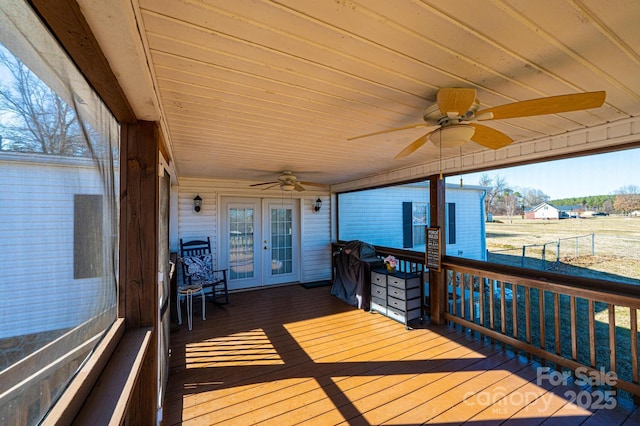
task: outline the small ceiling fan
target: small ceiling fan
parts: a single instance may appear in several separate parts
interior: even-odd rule
[[[398,159],[408,156],[429,141],[440,147],[446,148],[459,146],[472,141],[484,146],[495,150],[506,146],[514,142],[512,138],[497,130],[487,126],[475,123],[475,121],[497,120],[567,112],[600,107],[604,102],[606,95],[605,91],[601,91],[562,95],[511,103],[479,111],[480,104],[476,97],[476,90],[472,88],[441,88],[437,94],[437,102],[425,110],[423,115],[424,123],[415,124],[376,132],[354,137],[347,139],[352,140],[381,134],[421,127],[426,128],[426,133],[410,144],[397,154],[394,158]]]
[[[301,192],[306,190],[303,185],[320,186],[326,186],[326,185],[318,183],[303,181],[298,181],[296,176],[290,171],[283,171],[278,177],[277,181],[259,183],[250,185],[252,187],[267,185],[271,185],[262,190],[267,190],[279,186],[282,191],[291,191],[295,190]]]

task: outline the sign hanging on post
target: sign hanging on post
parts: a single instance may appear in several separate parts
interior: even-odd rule
[[[426,228],[426,250],[425,248],[426,264],[427,268],[439,272],[441,269],[440,242],[440,228]]]

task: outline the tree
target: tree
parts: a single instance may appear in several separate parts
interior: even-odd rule
[[[523,204],[525,208],[531,208],[536,206],[544,202],[549,201],[550,197],[540,190],[536,189],[526,188],[528,189],[523,190]]]
[[[623,213],[627,213],[631,212],[635,210],[640,210],[640,188],[635,185],[629,185],[624,187],[623,187],[616,191],[616,196],[614,202],[614,209]]]
[[[74,110],[65,103],[62,99],[4,47],[0,46],[0,69],[4,69],[3,74],[11,78],[4,78],[0,86],[0,132],[2,139],[0,149],[27,152],[39,152],[47,154],[78,156],[87,155],[86,144]]]
[[[574,206],[578,205],[581,206],[582,210],[591,210],[602,211],[610,213],[614,210],[613,204],[615,199],[615,195],[595,195],[597,196],[578,197],[559,199],[550,202],[556,206]]]
[[[509,218],[510,223],[512,221],[512,217],[515,215],[519,208],[521,202],[520,199],[520,194],[509,189],[506,189],[502,197],[503,199],[503,204],[505,212]]]
[[[500,195],[504,193],[508,186],[506,178],[496,175],[495,178],[491,178],[487,173],[483,173],[479,181],[479,185],[488,188],[485,198],[485,214],[495,214],[499,213],[496,203]]]

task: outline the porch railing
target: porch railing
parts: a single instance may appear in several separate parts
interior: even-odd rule
[[[465,329],[472,331],[540,359],[543,364],[553,363],[556,370],[571,370],[577,377],[590,384],[613,384],[613,388],[629,392],[637,403],[640,398],[638,351],[638,310],[640,306],[640,286],[532,270],[510,266],[445,256],[442,263],[448,302],[445,308],[444,319]],[[426,290],[429,276],[423,253],[385,247],[375,246],[376,254],[382,258],[393,254],[398,260],[402,271],[423,272]],[[345,244],[333,243],[332,248],[334,253]],[[425,298],[425,312],[429,311],[428,298]]]
[[[537,271],[531,271],[507,266],[447,257],[443,263],[448,299],[444,316],[446,320],[508,345],[517,351],[523,351],[555,364],[556,370],[569,369],[587,384],[606,385],[631,393],[637,402],[640,396],[638,354],[638,310],[640,306],[640,286],[631,285]]]

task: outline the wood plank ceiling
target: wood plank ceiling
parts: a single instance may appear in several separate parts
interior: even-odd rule
[[[606,90],[606,105],[594,110],[490,122],[490,126],[510,135],[517,143],[640,116],[640,33],[636,24],[640,16],[640,2],[633,0],[541,0],[537,1],[453,0],[276,0],[201,0],[78,0],[81,7],[139,118],[161,120],[179,176],[227,179],[270,180],[283,170],[293,170],[300,179],[332,184],[439,160],[440,150],[429,143],[405,159],[393,160],[394,155],[424,132],[415,129],[350,141],[348,137],[421,122],[424,109],[433,104],[439,87],[476,87],[481,109],[527,99],[587,91]],[[463,156],[486,149],[472,142],[462,147]],[[459,148],[444,150],[443,156],[461,156]]]

